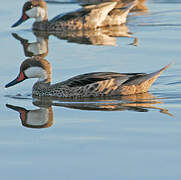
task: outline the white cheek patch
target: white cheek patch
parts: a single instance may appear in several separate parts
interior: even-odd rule
[[[38,14],[37,9],[37,7],[34,7],[34,8],[27,10],[26,13],[30,18],[37,18]]]
[[[42,126],[48,123],[49,119],[48,120],[49,116],[49,112],[48,109],[41,109],[34,111],[30,111],[27,115],[27,119],[26,123],[29,125],[36,126]]]
[[[38,82],[39,81],[43,81],[47,79],[47,77],[48,77],[46,72],[43,68],[39,67],[31,67],[29,68],[24,71],[25,75],[29,78],[39,78]]]
[[[46,14],[45,10],[43,8],[39,7],[35,7],[31,9],[26,11],[26,14],[31,18],[35,18],[37,22],[38,21],[41,21],[45,18]]]

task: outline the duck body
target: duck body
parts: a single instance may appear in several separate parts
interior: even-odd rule
[[[116,8],[120,8],[125,7],[130,3],[132,3],[135,1],[133,0],[75,0],[75,2],[78,2],[82,5],[80,6],[85,6],[89,4],[89,5],[92,4],[97,4],[105,2],[117,2]],[[145,0],[138,0],[136,6],[134,6],[131,10],[131,12],[143,12],[147,11],[147,8],[144,3],[147,1]]]
[[[26,2],[23,7],[23,12],[21,18],[11,27],[15,27],[19,25],[23,22],[30,18],[34,18],[35,20],[34,24],[33,25],[33,30],[46,31],[52,32],[57,31],[65,31],[69,30],[70,31],[79,30],[94,29],[107,26],[120,25],[126,22],[129,11],[137,4],[137,0],[132,1],[134,2],[128,3],[125,7],[117,8],[117,6],[118,2],[106,2],[95,5],[87,5],[73,12],[70,12],[65,14],[61,14],[52,19],[53,20],[48,21],[47,9],[46,4],[43,0],[32,0],[27,2]]]
[[[33,96],[45,97],[70,98],[74,99],[83,98],[97,97],[121,95],[130,95],[147,92],[152,84],[165,69],[169,67],[168,65],[156,72],[148,74],[146,73],[126,73],[104,72],[96,72],[79,75],[65,81],[51,85],[51,67],[48,61],[39,57],[33,57],[26,60],[22,63],[20,68],[20,72],[17,78],[5,86],[6,88],[14,85],[23,81],[28,78],[38,78],[38,81],[34,84],[32,92]]]
[[[153,77],[149,84],[144,82],[139,85],[140,84],[129,84],[129,79],[131,82],[131,78],[136,78],[144,76],[146,74],[125,74],[110,72],[94,72],[96,73],[81,74],[83,75],[76,76],[63,82],[51,85],[40,82],[35,83],[33,87],[33,91],[32,92],[33,96],[50,96],[54,97],[71,98],[83,98],[98,97],[105,96],[126,95],[130,95],[140,93],[147,92],[150,87],[152,83],[155,79]]]

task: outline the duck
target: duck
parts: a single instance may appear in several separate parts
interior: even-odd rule
[[[97,4],[105,2],[118,2],[116,6],[116,8],[121,8],[125,6],[127,6],[127,4],[132,2],[135,0],[75,0],[75,2],[77,2],[82,6],[93,4]],[[142,12],[144,13],[148,11],[148,9],[145,4],[146,0],[138,0],[136,5],[129,11],[132,12]]]
[[[33,85],[32,92],[32,97],[48,97],[67,98],[76,99],[98,97],[104,97],[130,95],[142,93],[147,92],[153,83],[165,69],[166,69],[172,64],[169,64],[157,71],[152,73],[128,73],[106,72],[95,72],[78,75],[67,80],[55,84],[51,84],[51,65],[47,60],[37,56],[30,58],[23,61],[20,67],[20,71],[18,76],[12,81],[5,86],[5,88],[10,87],[27,79],[34,78],[38,78],[38,81]]]
[[[47,8],[46,2],[42,0],[30,0],[24,3],[21,17],[16,23],[12,25],[13,28],[20,25],[21,24],[30,18],[34,18],[36,20],[33,24],[33,30],[53,32],[62,31],[75,31],[80,30],[95,29],[103,27],[108,26],[120,25],[126,23],[128,14],[131,9],[136,5],[138,0],[134,0],[134,1],[127,4],[127,6],[123,7],[116,8],[117,3],[119,2],[106,2],[94,5],[88,5],[84,6],[76,11],[63,14],[61,14],[53,18],[52,20],[48,21]]]

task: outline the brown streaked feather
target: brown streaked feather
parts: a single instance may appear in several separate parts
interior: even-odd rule
[[[139,73],[124,73],[106,72],[97,72],[93,73],[89,73],[76,76],[63,82],[60,83],[63,85],[67,85],[65,86],[73,87],[89,85],[93,83],[95,83],[101,81],[109,80],[114,79],[116,80],[117,84],[122,85],[120,84],[124,82],[126,81],[134,76],[138,75],[138,76],[143,74]],[[121,83],[119,83],[120,81]]]
[[[122,84],[127,85],[135,85],[140,84],[150,79],[153,79],[154,77],[155,81],[157,77],[165,70],[170,66],[171,66],[172,63],[169,64],[157,71],[152,73],[146,74],[139,74],[135,76],[132,77]]]
[[[87,10],[77,11],[70,12],[67,14],[62,14],[58,15],[51,20],[49,21],[52,23],[58,21],[64,21],[73,20],[73,19],[82,17],[88,14],[90,11],[89,9],[85,9]]]
[[[60,30],[72,30],[91,29],[95,29],[102,26],[102,22],[106,19],[106,17],[110,11],[114,8],[117,3],[115,2],[105,2],[107,3],[102,3],[92,7],[87,8],[83,8],[79,9],[76,11],[65,14],[61,14],[57,16],[50,21],[49,22],[49,30],[52,31],[57,31],[60,27]]]

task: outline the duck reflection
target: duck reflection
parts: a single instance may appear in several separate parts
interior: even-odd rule
[[[15,106],[8,104],[5,106],[7,107],[18,112],[19,112],[21,121],[23,126],[30,128],[47,128],[52,126],[53,122],[53,112],[52,107],[41,107],[38,109],[32,110],[28,110],[24,108],[19,106]]]
[[[52,35],[57,38],[61,40],[67,40],[67,42],[80,44],[93,45],[116,46],[116,38],[120,37],[124,37],[131,38],[134,42],[135,37],[133,37],[127,26],[124,23],[123,25],[117,26],[112,26],[99,29],[92,31],[93,30],[85,31],[75,31],[69,32],[71,31],[66,31],[51,33],[47,32],[33,31],[35,36],[36,36],[37,41],[35,42],[30,42],[26,39],[23,38],[19,35],[15,33],[12,33],[12,36],[19,41],[23,45],[24,51],[26,57],[38,56],[45,57],[48,53],[48,40],[50,35]]]
[[[51,34],[53,35],[59,39],[63,39],[68,41],[67,42],[82,44],[91,45],[97,45],[112,46],[116,46],[116,38],[121,37],[123,37],[132,38],[134,42],[135,37],[133,37],[131,31],[130,33],[128,27],[124,24],[119,26],[114,26],[106,27],[92,31],[91,30],[87,31],[67,32],[57,33],[55,33]]]
[[[16,39],[22,44],[24,51],[25,56],[28,57],[38,56],[43,58],[47,56],[48,54],[48,34],[44,34],[38,33],[40,34],[35,34],[36,38],[36,42],[29,42],[29,40],[23,38],[19,35],[16,33],[12,33],[12,36]]]
[[[162,101],[151,94],[149,93],[142,93],[144,94],[140,94],[128,96],[118,97],[102,98],[84,99],[81,101],[69,101],[66,99],[56,99],[48,97],[49,98],[37,98],[37,97],[33,99],[33,104],[38,107],[40,108],[32,110],[28,109],[28,110],[23,107],[6,104],[6,107],[15,111],[19,112],[21,121],[23,126],[30,128],[47,128],[52,126],[53,124],[53,110],[52,106],[54,106],[75,109],[79,110],[94,111],[126,111],[143,112],[147,112],[150,110],[159,110],[159,112],[170,116],[174,116],[170,113],[169,113],[167,109],[162,108],[155,106],[158,105],[163,102]]]

